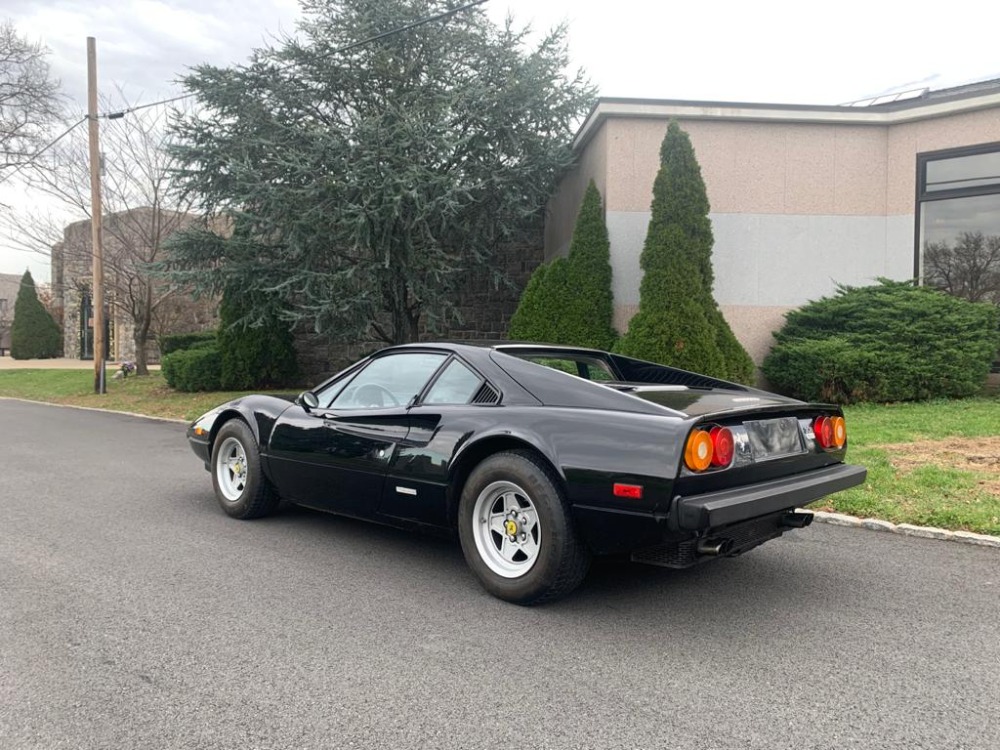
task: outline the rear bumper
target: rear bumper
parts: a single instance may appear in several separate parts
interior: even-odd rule
[[[675,500],[669,519],[671,527],[685,531],[699,531],[728,525],[809,503],[831,494],[863,483],[868,471],[862,466],[838,464],[802,474],[763,482],[748,486],[724,490]]]
[[[780,521],[785,512],[864,482],[867,472],[864,467],[838,464],[796,475],[757,483],[752,485],[686,497],[675,497],[668,514],[658,514],[580,505],[573,505],[574,518],[578,529],[593,552],[600,554],[631,553],[660,545],[674,546],[688,541],[717,535],[729,538],[750,531],[757,544],[765,538],[774,538],[789,529]],[[735,525],[741,525],[741,530],[733,530]]]

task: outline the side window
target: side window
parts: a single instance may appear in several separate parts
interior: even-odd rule
[[[408,352],[388,355],[374,360],[358,373],[333,399],[329,409],[373,409],[407,405],[422,389],[446,358],[446,354]]]
[[[482,383],[482,379],[465,365],[457,359],[450,363],[435,382],[422,403],[429,404],[468,404]]]

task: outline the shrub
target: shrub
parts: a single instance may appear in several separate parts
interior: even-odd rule
[[[763,363],[763,372],[777,390],[797,398],[841,403],[906,401],[974,395],[982,386],[998,347],[998,309],[990,304],[971,303],[913,283],[882,280],[877,285],[858,288],[841,286],[833,297],[820,299],[787,314],[785,327],[775,334],[777,343]]]
[[[14,316],[11,328],[11,356],[15,359],[39,359],[54,358],[60,356],[62,349],[62,334],[57,324],[39,300],[34,282],[29,270],[22,277],[14,308]]]
[[[160,338],[159,345],[161,356],[177,351],[216,345],[218,338],[217,331],[212,330],[187,333],[166,335]]]
[[[754,375],[753,362],[733,333],[712,296],[713,277],[711,255],[714,240],[708,215],[710,208],[704,183],[690,139],[676,122],[672,120],[661,147],[661,165],[654,183],[651,219],[640,261],[644,273],[640,288],[640,306],[616,350],[626,355],[744,383],[752,382]]]
[[[278,311],[271,306],[265,298],[253,300],[250,294],[230,291],[224,294],[220,307],[220,327],[218,338],[221,355],[221,381],[223,388],[235,390],[285,386],[293,383],[299,374],[296,354],[289,324],[280,319]],[[252,313],[260,316],[252,322],[248,318]]]
[[[161,364],[162,373],[168,385],[177,390],[186,392],[209,391],[221,391],[221,354],[218,346],[207,345],[196,348],[176,350],[163,357]]]
[[[592,180],[585,194],[578,216],[568,256],[539,267],[531,277],[511,322],[510,335],[513,339],[607,349],[612,347],[617,336],[612,324],[613,313],[612,274],[610,263],[610,245],[599,191]]]

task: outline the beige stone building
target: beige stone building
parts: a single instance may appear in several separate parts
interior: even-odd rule
[[[941,91],[916,91],[840,106],[807,106],[602,98],[596,105],[575,137],[578,165],[562,182],[550,205],[545,242],[546,259],[566,253],[585,186],[593,178],[603,195],[611,244],[617,326],[623,330],[638,307],[640,275],[639,258],[645,237],[660,146],[670,120],[675,118],[690,135],[707,186],[714,232],[715,296],[735,332],[759,364],[787,310],[833,292],[836,284],[864,285],[881,276],[901,280],[923,275],[923,248],[927,242],[953,242],[965,231],[1000,236],[1000,79]]]
[[[208,299],[195,300],[187,292],[172,289],[165,281],[152,278],[147,264],[163,259],[162,244],[172,234],[200,220],[196,215],[146,208],[138,208],[108,215],[102,218],[105,290],[107,357],[109,361],[137,360],[137,329],[148,319],[147,361],[158,362],[157,337],[164,334],[203,330],[215,327],[218,322],[216,301]],[[91,222],[87,220],[66,226],[62,242],[52,247],[51,270],[54,305],[61,315],[65,357],[92,360],[94,353]]]
[[[13,320],[15,303],[20,286],[21,275],[0,274],[0,356],[10,354],[10,331]]]

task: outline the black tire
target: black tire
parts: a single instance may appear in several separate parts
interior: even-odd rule
[[[226,514],[237,519],[256,519],[270,514],[279,506],[280,498],[263,473],[258,446],[250,427],[240,419],[234,418],[221,426],[213,444],[211,471],[216,498]],[[227,469],[221,466],[238,446],[245,458],[245,466],[238,467],[246,473],[242,480],[235,480],[235,474],[229,473],[234,479],[220,479],[220,472],[224,477]]]
[[[527,449],[493,454],[474,468],[463,488],[458,511],[458,527],[461,544],[467,563],[486,590],[500,599],[522,605],[536,605],[555,600],[572,592],[584,579],[590,564],[590,553],[576,533],[559,479],[541,457]],[[481,494],[489,492],[489,488],[508,482],[521,487],[535,510],[540,530],[540,538],[531,568],[522,574],[511,571],[505,577],[491,568],[477,544],[477,534],[486,535],[474,513]]]

